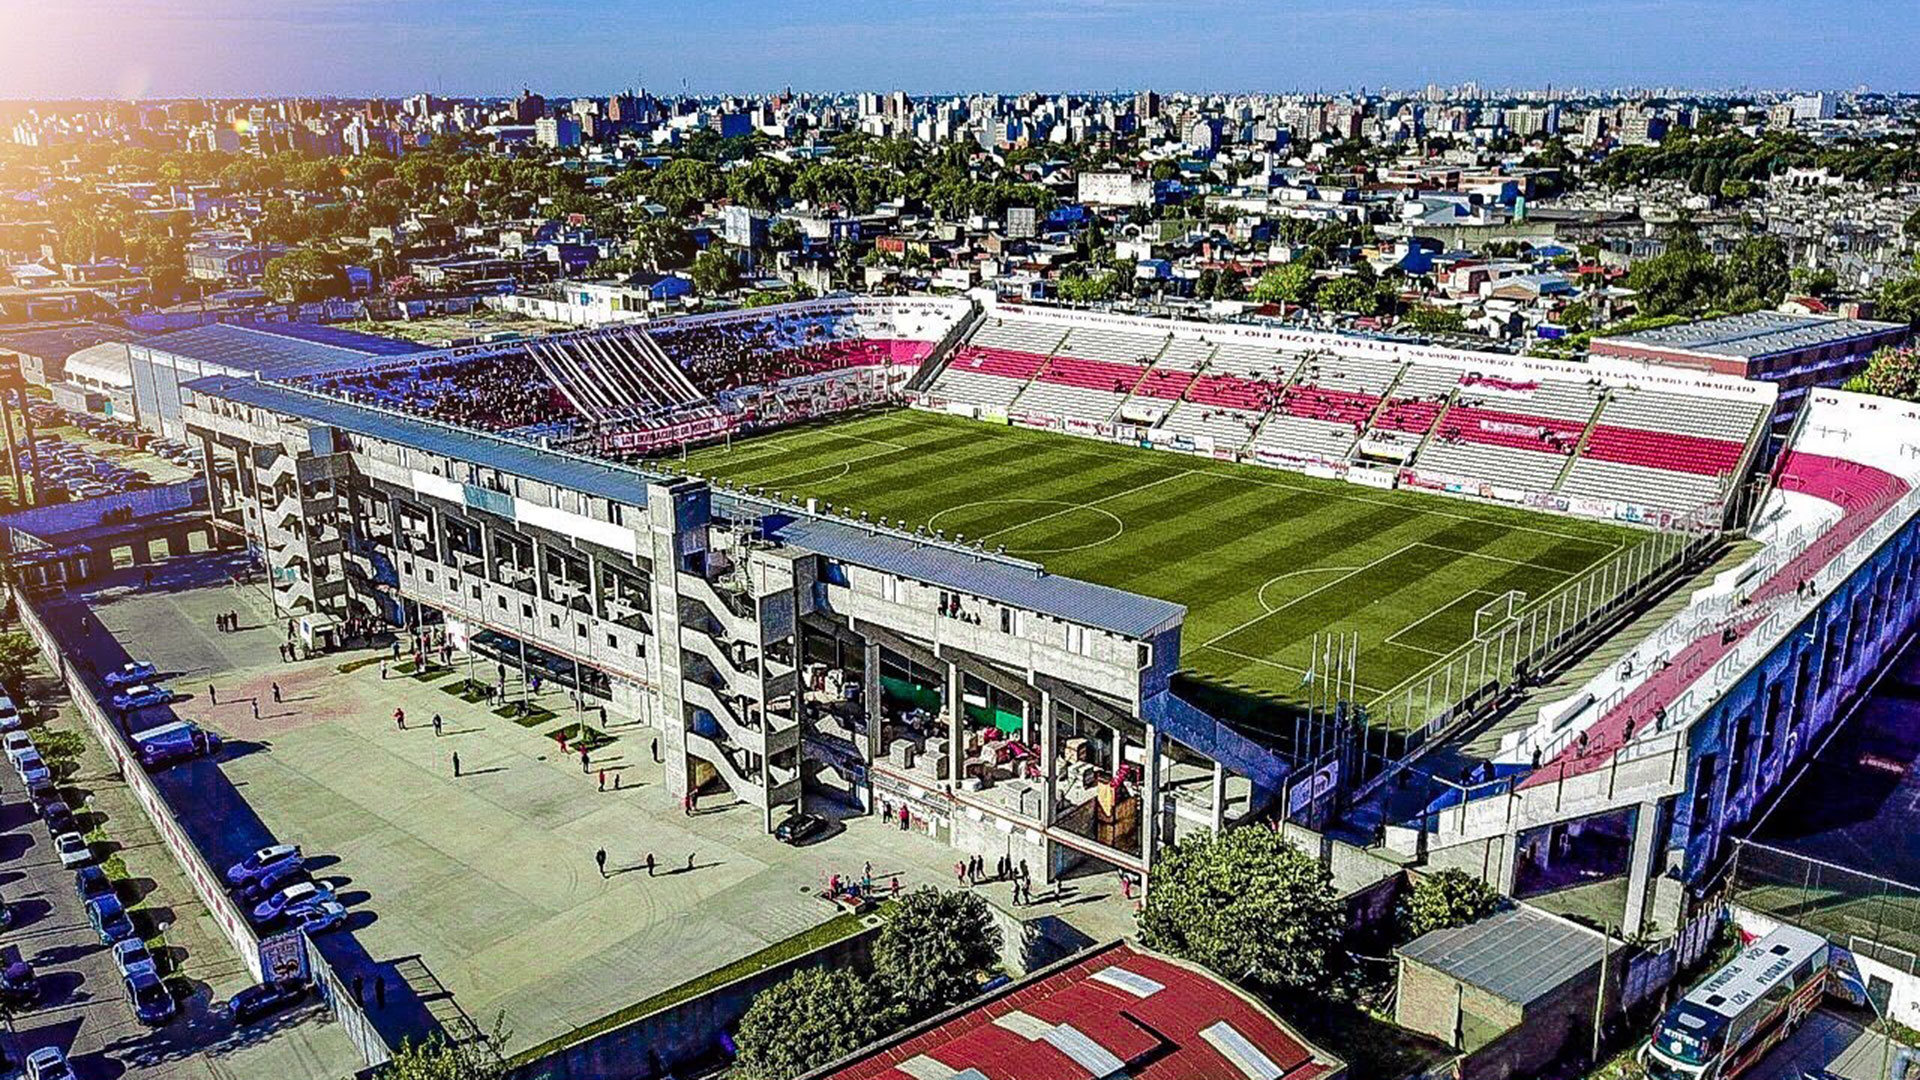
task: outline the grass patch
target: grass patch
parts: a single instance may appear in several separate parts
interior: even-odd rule
[[[474,680],[460,680],[460,681],[443,685],[439,689],[470,704],[476,704],[486,700],[486,685]]]
[[[348,674],[377,664],[386,658],[379,656],[372,656],[346,662],[336,665],[336,669],[339,673]]]
[[[529,728],[539,726],[557,718],[557,713],[536,704],[529,705],[525,712],[521,712],[518,702],[493,710],[495,715],[513,721],[523,727]]]
[[[581,749],[596,750],[616,742],[617,738],[582,723],[571,723],[548,734],[555,739],[565,738],[569,750],[576,752]]]
[[[509,1068],[517,1068],[569,1046],[697,997],[739,979],[750,976],[855,935],[866,927],[866,915],[842,914],[823,923],[714,970],[616,1011],[517,1054],[508,1062]]]

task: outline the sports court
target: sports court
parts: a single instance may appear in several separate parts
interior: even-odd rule
[[[1201,680],[1278,702],[1304,702],[1316,635],[1358,634],[1355,685],[1362,700],[1383,699],[1473,637],[1481,609],[1540,602],[1578,575],[1653,535],[1648,531],[1422,493],[1378,490],[1335,480],[904,409],[800,428],[690,452],[683,467],[712,479],[831,504],[834,511],[920,525],[1041,563],[1050,571],[1186,604],[1183,659]]]

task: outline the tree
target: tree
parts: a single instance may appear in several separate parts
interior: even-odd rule
[[[1909,401],[1920,401],[1920,351],[1909,348],[1882,348],[1871,357],[1866,368],[1843,384],[1843,389],[1856,392],[1886,396]]]
[[[1772,305],[1778,303],[1788,289],[1791,280],[1789,259],[1783,242],[1777,236],[1747,237],[1738,242],[1721,268],[1723,279],[1723,306],[1736,308],[1756,305]]]
[[[1569,302],[1560,312],[1560,325],[1570,334],[1580,333],[1590,328],[1594,317],[1594,311],[1591,303],[1582,300]]]
[[[1411,940],[1433,931],[1465,926],[1493,913],[1503,902],[1500,894],[1485,882],[1456,869],[1450,868],[1422,877],[1401,904],[1399,915],[1404,939]]]
[[[1178,840],[1156,860],[1154,884],[1138,922],[1142,943],[1202,964],[1231,979],[1270,989],[1307,992],[1324,986],[1329,978],[1330,956],[1342,933],[1344,909],[1325,867],[1268,828],[1242,827],[1220,833],[1198,832]]]
[[[787,1080],[822,1064],[844,1056],[897,1028],[897,1013],[879,986],[851,972],[815,968],[799,972],[757,994],[742,1017],[735,1040],[738,1051],[735,1067],[750,1080]]]
[[[1264,303],[1288,303],[1303,304],[1309,302],[1313,294],[1313,266],[1305,260],[1297,260],[1267,271],[1255,282],[1250,294],[1254,300]]]
[[[0,634],[0,685],[10,689],[18,689],[29,671],[33,670],[39,660],[39,652],[31,638],[24,632],[16,631]]]
[[[978,992],[976,974],[996,964],[1002,937],[983,899],[976,893],[923,887],[906,894],[888,908],[887,919],[872,948],[875,973],[901,1009],[905,1023],[925,1018],[970,998]]]
[[[379,1073],[383,1080],[500,1080],[508,1074],[500,1049],[506,1036],[497,1021],[494,1032],[472,1041],[455,1043],[436,1032],[420,1044],[406,1040]]]
[[[1432,334],[1445,333],[1459,333],[1465,331],[1465,320],[1460,312],[1426,305],[1412,307],[1401,319],[1401,324],[1416,332]]]
[[[725,252],[717,248],[708,248],[697,255],[692,264],[690,275],[697,289],[704,295],[715,296],[730,292],[738,285],[740,278],[740,266]]]
[[[1117,272],[1107,271],[1089,276],[1084,270],[1075,270],[1064,273],[1057,283],[1057,291],[1060,298],[1071,302],[1088,303],[1112,300],[1120,294],[1121,280]]]
[[[1367,315],[1377,314],[1381,309],[1382,296],[1375,283],[1359,276],[1349,275],[1336,278],[1319,289],[1316,298],[1316,305],[1323,309]]]
[[[1920,328],[1920,266],[1916,266],[1916,273],[1883,282],[1878,290],[1875,301],[1876,317],[1890,321],[1905,322]]]
[[[635,229],[630,239],[634,263],[658,271],[685,265],[694,255],[695,244],[691,236],[675,221],[667,217],[649,218],[643,220]]]
[[[338,264],[331,255],[312,247],[304,247],[267,261],[262,278],[262,287],[278,301],[300,302],[321,299],[337,292],[342,281]]]

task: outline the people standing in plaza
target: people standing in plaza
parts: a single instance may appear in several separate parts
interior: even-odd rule
[[[595,859],[599,870],[600,875],[603,879],[607,877],[606,862],[607,864],[607,853],[605,849],[601,848],[596,851]]]
[[[208,684],[208,692],[209,704],[218,705],[216,689],[213,684]]]
[[[443,729],[443,721],[440,714],[435,713],[432,718],[432,725],[435,737],[437,738],[441,737]]]
[[[457,751],[452,754],[452,765],[454,777],[458,778],[461,774],[461,767],[460,758]]]
[[[282,692],[277,682],[270,683],[272,701],[277,704],[282,702]]]
[[[647,852],[644,862],[648,877],[655,877],[655,867],[656,865],[654,856],[651,852]]]
[[[590,770],[588,749],[583,744],[579,751],[579,758],[583,775],[589,774]]]
[[[659,764],[663,762],[660,751],[659,744],[659,739],[657,735],[652,738],[652,755],[654,763]]]
[[[257,696],[249,699],[251,708],[252,718],[256,720],[260,719]]]
[[[397,729],[403,731],[406,729],[404,708],[396,708],[393,714]]]
[[[602,792],[606,791],[606,771],[603,767],[598,774],[598,790]]]
[[[689,852],[687,859],[686,871],[689,872],[693,871],[695,867],[695,852]]]

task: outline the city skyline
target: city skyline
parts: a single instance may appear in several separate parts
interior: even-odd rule
[[[953,11],[860,1],[808,16],[754,0],[727,0],[666,10],[610,0],[573,3],[425,0],[395,6],[336,0],[281,6],[210,0],[165,4],[144,0],[111,4],[116,33],[101,34],[101,7],[70,0],[0,0],[0,99],[445,95],[501,97],[527,85],[554,95],[602,94],[627,86],[700,94],[901,89],[917,95],[1037,91],[1082,93],[1150,86],[1167,91],[1234,92],[1338,91],[1476,82],[1484,86],[1640,86],[1906,89],[1920,29],[1883,6],[1852,2],[1832,6],[1816,21],[1785,0],[1661,4],[1574,2],[1549,7],[1506,0],[1422,0],[1383,11],[1337,0],[1311,0],[1281,9],[1220,0],[1173,7],[1133,0],[1064,4],[990,0]]]

